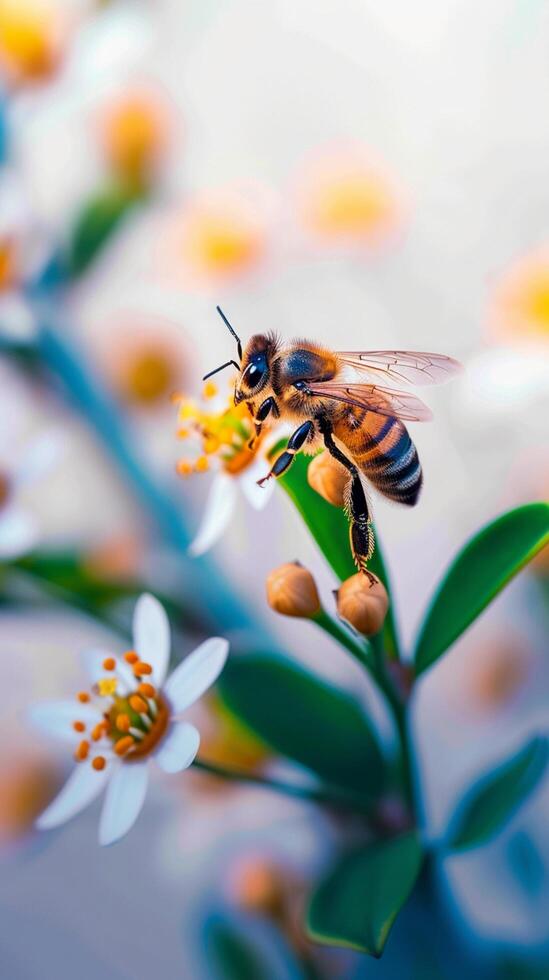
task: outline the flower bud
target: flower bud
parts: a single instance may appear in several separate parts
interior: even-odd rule
[[[313,577],[310,572],[296,562],[283,564],[270,573],[266,581],[267,600],[273,610],[283,615],[301,618],[313,618],[320,610],[321,606],[318,591]]]
[[[349,475],[345,468],[325,450],[311,461],[308,468],[308,481],[310,486],[326,500],[335,506],[344,507],[344,491],[349,479]]]
[[[367,576],[360,572],[347,579],[342,585],[337,593],[337,607],[339,616],[361,634],[368,636],[375,634],[381,629],[387,613],[389,602],[386,590],[382,583],[377,579],[373,585]]]

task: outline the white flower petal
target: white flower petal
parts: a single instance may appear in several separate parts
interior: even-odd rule
[[[276,482],[275,478],[270,479],[267,483],[260,487],[257,481],[266,476],[270,469],[270,463],[261,455],[243,472],[239,482],[241,489],[249,504],[256,510],[262,510],[270,500],[275,487]]]
[[[229,649],[229,644],[226,639],[215,637],[207,640],[192,652],[173,672],[167,680],[164,691],[174,711],[181,712],[196,701],[216,680],[225,664]]]
[[[196,756],[200,742],[199,732],[194,726],[188,723],[179,722],[174,724],[165,737],[155,755],[156,761],[163,770],[168,773],[177,773],[189,767]]]
[[[38,480],[49,472],[61,457],[63,450],[63,440],[60,433],[51,431],[42,435],[31,444],[22,455],[20,462],[16,469],[14,481],[16,487],[21,487]]]
[[[229,523],[235,507],[237,498],[237,488],[235,478],[225,473],[218,473],[212,482],[206,502],[203,516],[197,533],[189,548],[189,555],[198,556],[203,554],[212,547],[222,535]]]
[[[80,812],[96,798],[104,787],[110,775],[109,767],[101,771],[96,771],[89,763],[85,762],[77,765],[58,795],[36,821],[36,826],[40,829],[49,829],[64,823]]]
[[[121,682],[122,686],[129,690],[135,688],[136,682],[131,669],[119,656],[113,655],[110,651],[102,649],[91,649],[80,652],[81,661],[92,683],[96,684],[99,680],[103,678],[117,675]],[[104,659],[112,657],[115,661],[115,671],[106,671],[103,665]],[[126,691],[121,690],[121,693],[126,693]]]
[[[165,678],[169,661],[170,645],[170,628],[168,618],[164,609],[158,600],[149,594],[143,594],[136,603],[133,620],[133,637],[134,647],[141,661],[148,663],[153,667],[152,682],[157,686],[161,686]]]
[[[109,783],[101,815],[99,829],[99,843],[104,846],[114,843],[124,836],[134,824],[142,808],[146,794],[148,782],[148,763],[144,761],[137,763],[120,763],[113,773]]]
[[[0,512],[0,558],[7,559],[12,559],[30,550],[36,543],[38,539],[38,531],[32,517],[15,505],[9,505]]]
[[[75,701],[59,701],[57,702],[46,702],[33,705],[29,710],[27,715],[31,724],[45,735],[70,741],[84,737],[75,732],[73,725],[75,721],[81,721],[89,728],[93,727],[102,720],[102,715],[96,708],[89,704],[81,704]]]

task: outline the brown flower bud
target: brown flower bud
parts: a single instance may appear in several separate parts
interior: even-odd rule
[[[296,562],[284,564],[273,570],[269,575],[266,582],[267,600],[273,610],[283,615],[301,618],[311,618],[319,612],[321,607],[320,600],[314,578],[306,568]]]
[[[382,583],[377,579],[373,585],[367,576],[360,572],[347,579],[342,585],[337,594],[337,607],[339,616],[353,627],[357,631],[366,636],[373,635],[381,629],[387,613],[389,602],[386,590]]]
[[[349,479],[349,475],[345,468],[325,450],[311,461],[308,468],[308,481],[310,486],[326,500],[335,506],[340,507],[344,506],[344,491]]]

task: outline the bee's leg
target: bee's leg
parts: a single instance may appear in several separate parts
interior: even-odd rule
[[[326,448],[331,455],[348,470],[350,477],[345,493],[346,505],[346,510],[350,519],[350,539],[353,556],[358,569],[367,576],[372,586],[376,583],[376,579],[367,569],[367,563],[371,557],[374,549],[374,539],[366,497],[357,466],[341,451],[334,441],[331,424],[326,418],[320,418],[319,425]]]
[[[252,450],[256,441],[260,435],[263,423],[272,412],[277,417],[280,415],[278,407],[274,398],[270,396],[263,401],[258,410],[257,415],[254,419],[255,429],[255,436],[248,442],[248,448]]]
[[[288,441],[286,450],[281,453],[277,458],[267,476],[258,481],[258,485],[262,486],[272,477],[279,477],[287,470],[293,461],[295,455],[304,445],[314,430],[315,424],[310,420],[305,422],[297,428]]]

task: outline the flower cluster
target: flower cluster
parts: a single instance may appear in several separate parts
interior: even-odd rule
[[[229,523],[235,508],[239,489],[254,509],[262,509],[269,500],[273,488],[272,481],[263,487],[258,487],[258,481],[269,469],[266,454],[265,440],[261,437],[254,439],[254,424],[245,403],[235,406],[232,399],[226,400],[219,395],[215,384],[206,382],[203,403],[179,395],[175,397],[178,407],[179,439],[192,441],[198,451],[179,460],[176,468],[179,475],[186,477],[194,473],[204,473],[214,467],[217,472],[211,486],[202,521],[190,550],[193,555],[203,554],[218,540]]]
[[[164,609],[154,597],[145,593],[135,606],[133,629],[133,648],[120,657],[100,650],[85,653],[85,665],[91,678],[91,688],[78,693],[74,700],[39,704],[31,711],[31,720],[43,733],[58,737],[72,745],[77,766],[59,794],[36,822],[41,829],[55,828],[80,812],[106,788],[106,796],[100,821],[99,840],[102,845],[114,844],[132,827],[142,808],[148,783],[148,763],[152,759],[167,773],[177,773],[191,765],[198,750],[200,739],[197,729],[191,724],[181,720],[180,715],[213,684],[224,666],[228,651],[228,642],[220,637],[207,640],[192,653],[166,678],[170,652],[170,628]]]

